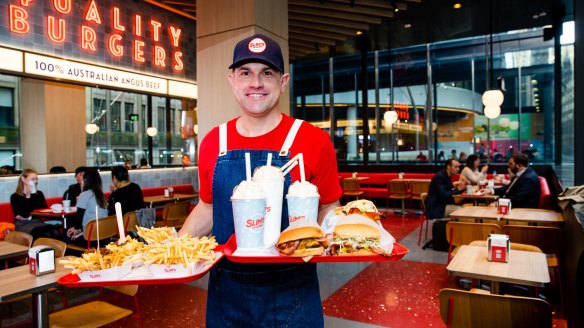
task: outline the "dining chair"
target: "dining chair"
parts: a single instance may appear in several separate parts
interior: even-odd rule
[[[360,189],[360,183],[358,179],[352,178],[343,178],[341,181],[341,185],[343,193],[342,192],[342,197],[353,198],[358,199],[362,196],[364,192]]]
[[[421,197],[422,215],[422,220],[420,225],[419,236],[418,245],[420,245],[422,232],[424,224],[425,222],[426,224],[425,237],[425,241],[427,240],[428,228],[430,221],[426,215],[426,211],[425,202],[427,198],[427,194],[428,193],[424,192],[419,196]]]
[[[457,253],[457,248],[463,245],[467,245],[476,240],[487,240],[489,234],[494,234],[501,233],[501,229],[497,224],[483,223],[463,222],[449,221],[446,226],[446,238],[449,243],[448,262],[450,262],[452,258]]]
[[[99,327],[116,321],[131,315],[139,320],[139,326],[143,327],[142,318],[137,295],[138,285],[124,285],[122,286],[112,286],[100,288],[100,299],[51,313],[49,316],[49,326],[52,328],[66,328],[89,327]],[[102,300],[104,288],[133,297],[134,301],[134,311],[129,309],[118,306]]]
[[[131,232],[136,232],[137,230],[136,226],[139,226],[137,216],[135,211],[131,211],[126,213],[125,213],[123,217],[124,226],[124,230],[126,233]]]
[[[547,264],[549,269],[553,270],[553,279],[556,283],[556,288],[559,294],[560,306],[563,310],[563,301],[561,275],[560,271],[559,258],[560,253],[559,248],[559,242],[561,234],[561,229],[556,227],[538,226],[514,225],[504,225],[502,228],[502,232],[508,235],[511,242],[517,242],[536,246],[540,248],[546,255]]]
[[[174,227],[178,228],[182,226],[186,220],[190,212],[190,201],[184,201],[182,202],[170,203],[165,205],[163,209],[162,216],[162,220],[156,222],[155,226],[161,226]]]
[[[32,245],[33,246],[45,245],[51,247],[55,250],[55,258],[63,257],[65,254],[67,248],[67,244],[63,241],[51,238],[42,237],[35,240]]]
[[[70,243],[66,246],[70,249],[83,252],[91,248],[91,242],[94,241],[108,239],[118,235],[117,219],[115,215],[105,217],[98,220],[93,220],[89,222],[85,225],[84,232],[84,237],[87,241],[87,247],[80,246],[74,243]],[[97,226],[96,222],[99,222]],[[98,229],[99,231],[99,237],[98,234]]]
[[[33,242],[33,236],[27,233],[18,231],[10,231],[7,235],[4,240],[9,242],[30,248]]]
[[[409,199],[408,189],[408,185],[406,180],[395,179],[388,182],[387,186],[389,193],[389,195],[386,201],[386,207],[389,212],[389,203],[390,199],[393,200],[401,200],[401,207],[402,215],[405,215],[405,201]],[[395,214],[395,207],[394,212]]]
[[[506,295],[500,295],[481,293],[446,288],[441,290],[439,295],[440,301],[440,315],[443,322],[449,327],[455,328],[462,327],[484,328],[499,327],[552,327],[552,310],[550,304],[543,300],[538,298],[522,297]]]
[[[424,212],[424,201],[422,198],[422,194],[426,193],[427,194],[429,190],[430,181],[417,181],[413,180],[415,181],[410,181],[409,185],[410,195],[409,194],[410,201],[410,205],[413,207],[412,201],[419,201],[420,203],[420,207]]]

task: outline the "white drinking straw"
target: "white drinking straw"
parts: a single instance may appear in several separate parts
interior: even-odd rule
[[[246,175],[246,179],[247,181],[251,181],[251,168],[250,155],[249,153],[245,153]]]
[[[305,170],[304,166],[303,153],[299,153],[299,159],[301,182],[304,182],[305,180]]]
[[[290,171],[285,169],[287,168],[287,167],[296,163],[297,165],[297,159],[298,161],[299,154],[298,154],[291,159],[285,164],[280,168],[283,171]]]
[[[96,205],[96,223],[97,241],[97,248],[99,251],[100,247],[99,229],[98,212],[98,205]],[[88,238],[90,238],[89,235]]]
[[[298,165],[298,161],[294,161],[291,165],[286,168],[285,171],[283,171],[282,175],[284,176],[290,172],[294,167]]]
[[[123,219],[121,203],[120,202],[116,202],[114,208],[115,206],[115,210],[117,221],[118,229],[119,233],[119,237],[118,244],[122,244],[122,243],[126,242],[126,239],[124,230]]]
[[[272,158],[272,153],[268,153],[267,158],[267,166],[271,166]]]

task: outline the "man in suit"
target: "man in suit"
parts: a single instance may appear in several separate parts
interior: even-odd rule
[[[508,162],[508,169],[511,180],[509,184],[499,188],[487,188],[483,190],[486,194],[494,194],[511,200],[512,208],[537,208],[538,206],[541,191],[539,179],[537,174],[532,168],[528,167],[528,156],[521,153],[515,153],[510,158]]]
[[[448,212],[446,209],[447,205],[454,203],[452,196],[461,193],[466,189],[466,182],[457,183],[455,187],[452,182],[452,176],[459,173],[460,167],[458,160],[450,158],[446,161],[444,169],[435,174],[431,181],[426,202],[426,215],[428,219],[442,219],[456,208],[450,205]]]
[[[63,195],[63,200],[67,199],[71,201],[71,206],[76,206],[77,199],[80,194],[83,190],[83,183],[84,173],[86,169],[85,167],[78,167],[75,171],[75,175],[76,183],[69,186],[67,190]]]

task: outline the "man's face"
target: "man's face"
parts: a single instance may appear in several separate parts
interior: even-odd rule
[[[235,69],[228,76],[228,80],[231,85],[233,93],[244,114],[255,117],[259,117],[270,112],[274,109],[278,109],[279,99],[285,88],[289,80],[289,74],[283,74],[262,63],[247,63]]]
[[[519,170],[518,166],[515,163],[513,158],[510,158],[508,162],[508,168],[512,173],[516,174]]]
[[[75,175],[75,178],[78,184],[82,184],[84,175],[84,172],[80,172]]]
[[[450,176],[454,175],[459,173],[460,165],[458,161],[457,160],[453,160],[451,165],[449,166],[448,167],[448,172]]]

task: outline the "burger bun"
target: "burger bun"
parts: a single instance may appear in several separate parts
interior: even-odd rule
[[[311,226],[305,226],[299,227],[284,230],[281,234],[277,243],[279,244],[287,242],[301,239],[316,238],[320,238],[324,235],[322,231],[319,227]]]
[[[345,224],[341,223],[334,228],[334,232],[337,237],[344,238],[355,238],[357,237],[375,239],[380,240],[380,231],[376,228],[369,225],[357,223],[349,223]]]

